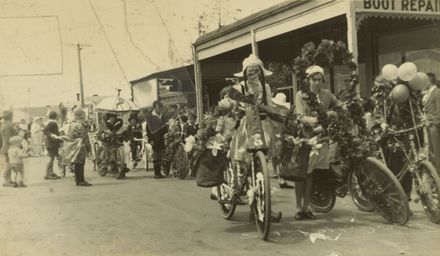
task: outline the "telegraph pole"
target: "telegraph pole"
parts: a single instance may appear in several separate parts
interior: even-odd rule
[[[82,69],[81,54],[81,50],[85,47],[90,47],[90,45],[77,43],[78,44],[64,44],[67,45],[72,46],[76,46],[77,50],[78,61],[79,69],[79,73],[80,91],[80,101],[82,109],[85,105],[84,100],[84,91],[83,78]]]
[[[78,58],[79,70],[80,88],[80,92],[81,106],[83,109],[85,105],[84,102],[84,92],[83,79],[82,72],[81,55],[81,51],[82,47],[78,42],[77,46]]]

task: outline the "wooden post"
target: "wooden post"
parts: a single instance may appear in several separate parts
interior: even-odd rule
[[[256,38],[254,29],[251,29],[251,41],[252,49],[252,53],[258,57],[259,57],[258,52],[258,45],[256,41]]]
[[[202,91],[203,93],[202,86],[202,76],[200,62],[199,62],[196,48],[193,44],[192,50],[193,48],[193,59],[194,67],[195,87],[196,101],[197,115],[197,119],[200,123],[203,117],[203,98]]]
[[[347,1],[347,8],[346,12],[347,24],[347,39],[348,47],[349,51],[353,54],[353,60],[357,65],[358,61],[358,46],[357,33],[356,14],[355,5],[355,1]],[[360,90],[359,85],[356,89],[357,92],[360,93]]]
[[[297,78],[294,72],[292,70],[292,88],[291,93],[292,91],[291,103],[292,105],[295,104],[295,98],[298,91],[298,87]]]
[[[81,55],[80,53],[81,49],[82,49],[80,44],[78,42],[77,47],[78,56],[79,70],[80,88],[80,98],[81,106],[83,109],[85,105],[84,100],[84,92],[83,79],[82,72]]]

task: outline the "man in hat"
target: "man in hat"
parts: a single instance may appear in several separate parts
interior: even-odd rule
[[[7,110],[3,112],[3,121],[1,125],[0,131],[1,145],[0,154],[3,155],[4,161],[4,168],[3,172],[4,182],[3,186],[8,187],[15,187],[16,185],[15,183],[11,181],[11,171],[9,163],[8,151],[9,147],[9,141],[12,136],[17,135],[17,131],[14,128],[12,124],[13,115],[13,111]]]
[[[157,179],[165,177],[161,173],[161,163],[162,153],[165,147],[164,140],[164,136],[167,131],[167,122],[166,118],[163,114],[163,104],[159,101],[155,101],[153,104],[153,110],[151,114],[147,116],[147,120],[146,131],[149,142],[152,146],[153,154],[154,176]]]
[[[117,115],[113,113],[107,113],[105,117],[106,121],[105,120],[105,125],[106,129],[99,132],[98,137],[102,140],[105,151],[102,157],[104,162],[108,167],[112,162],[117,160],[117,150],[121,147],[122,140],[126,141],[126,133],[121,131],[121,129],[123,126],[123,120],[117,117]],[[115,173],[114,177],[118,179],[125,178],[125,173],[129,171],[125,164],[120,173]]]

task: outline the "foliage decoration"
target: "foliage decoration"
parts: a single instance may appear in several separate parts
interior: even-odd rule
[[[274,73],[272,75],[265,78],[266,82],[272,87],[273,91],[277,91],[276,89],[278,88],[287,86],[292,85],[292,77],[293,69],[291,65],[286,63],[278,62],[269,62],[266,67]]]
[[[312,42],[306,43],[301,50],[301,56],[295,58],[293,66],[295,74],[299,79],[300,85],[300,89],[303,94],[303,98],[312,110],[312,115],[318,117],[318,121],[324,127],[322,136],[328,136],[334,141],[338,142],[341,150],[341,156],[350,163],[354,163],[358,160],[370,156],[377,151],[377,146],[375,142],[368,134],[364,118],[363,102],[358,96],[356,89],[359,84],[359,79],[356,70],[357,66],[353,59],[353,55],[349,52],[345,43],[341,41],[324,40],[317,46]],[[315,93],[311,92],[306,75],[305,70],[312,65],[318,65],[331,71],[335,65],[346,65],[351,71],[350,75],[345,81],[345,87],[338,96],[345,104],[346,108],[340,107],[335,108],[338,118],[329,118],[326,112],[322,111],[319,99]]]
[[[421,100],[422,96],[420,92],[412,89],[408,86],[410,93],[409,100],[402,103],[397,103],[391,99],[390,93],[397,84],[407,84],[409,83],[397,80],[393,81],[388,81],[379,75],[375,81],[372,90],[372,98],[374,102],[374,107],[373,116],[376,123],[385,123],[394,129],[402,129],[409,128],[414,126],[414,121],[418,124],[422,121],[421,104]],[[415,120],[412,119],[414,113]],[[411,107],[412,105],[413,112],[411,112]]]

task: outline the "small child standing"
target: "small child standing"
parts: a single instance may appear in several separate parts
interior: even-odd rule
[[[15,181],[15,187],[25,187],[27,186],[23,183],[24,171],[23,158],[26,154],[24,149],[23,148],[22,143],[23,139],[19,136],[14,136],[9,139],[9,145],[8,154],[10,166],[11,170],[15,173],[16,180]]]

